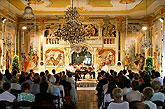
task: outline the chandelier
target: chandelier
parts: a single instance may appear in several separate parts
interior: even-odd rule
[[[31,9],[29,1],[31,0],[28,0],[28,5],[29,6],[25,7],[23,15],[23,19],[28,20],[33,20],[34,18],[34,14],[32,8]]]
[[[150,42],[150,38],[144,38],[142,41],[142,47],[148,49],[152,47],[152,44]]]
[[[63,25],[63,28],[60,24],[58,29],[55,33],[55,35],[61,39],[65,40],[63,41],[67,41],[71,44],[77,44],[84,41],[85,39],[85,31],[82,25],[82,23],[80,19],[80,16],[76,7],[73,7],[73,0],[72,1],[72,7],[70,7],[65,11]]]

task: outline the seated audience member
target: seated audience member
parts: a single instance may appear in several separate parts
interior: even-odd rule
[[[139,103],[135,103],[131,108],[132,109],[150,109],[148,105],[144,104],[145,103],[137,102]]]
[[[134,73],[132,72],[130,72],[128,76],[130,81],[132,82],[134,79],[133,77]]]
[[[42,76],[44,77],[41,77],[41,82],[47,82],[47,80],[46,76]]]
[[[155,105],[151,100],[152,97],[154,93],[154,90],[150,87],[146,87],[146,89],[145,87],[143,91],[144,99],[143,103],[148,105],[150,108],[151,109],[157,109],[156,103]]]
[[[161,84],[162,87],[163,85],[163,80],[160,76],[160,73],[159,72],[155,72],[155,79],[153,80],[156,80],[160,82]]]
[[[23,83],[21,87],[22,93],[18,94],[18,95],[17,101],[20,102],[18,101],[23,101],[34,102],[35,100],[35,96],[34,95],[30,93],[30,85],[29,84],[25,82],[26,83]]]
[[[11,89],[20,90],[21,90],[21,86],[22,85],[18,84],[18,80],[17,77],[12,77]]]
[[[72,77],[72,73],[71,72],[67,72],[67,76],[68,76],[66,79],[66,81],[71,83],[71,90],[70,91],[71,101],[76,104],[77,102],[77,93],[75,87],[75,82],[73,78]]]
[[[26,77],[24,72],[22,71],[20,76],[19,77],[18,83],[21,84],[25,82],[26,81]]]
[[[120,99],[123,97],[123,93],[121,88],[116,88],[112,91],[113,99],[114,97],[114,102],[111,102],[107,108],[108,109],[129,109],[129,103]]]
[[[63,94],[63,98],[65,95],[64,89],[63,85],[58,84],[60,83],[60,79],[59,75],[55,74],[56,82],[55,81],[54,87],[56,87],[60,89],[60,92],[64,93]]]
[[[134,80],[138,80],[138,82],[140,77],[139,74],[135,73],[134,76]]]
[[[165,95],[163,93],[159,92],[159,91],[161,87],[161,83],[159,81],[155,80],[154,79],[151,83],[151,85],[154,90],[154,94],[151,99],[151,101],[160,101],[164,102],[165,100]],[[162,109],[162,107],[158,107],[158,109]]]
[[[151,76],[150,75],[146,73],[146,74],[143,75],[144,84],[143,82],[140,88],[140,92],[142,92],[145,87],[151,87],[151,83],[150,85],[151,81]]]
[[[106,102],[110,102],[114,101],[113,96],[112,98],[112,93],[113,89],[117,88],[116,87],[116,84],[114,82],[110,82],[108,85],[108,89],[104,96],[104,98],[103,105],[101,106],[105,107]]]
[[[11,86],[10,83],[6,82],[3,84],[3,87],[4,91],[1,95],[0,93],[0,101],[6,101],[13,102],[17,99],[16,98],[12,93],[11,95],[10,90]]]
[[[108,89],[108,84],[111,82],[115,82],[115,81],[111,75],[110,74],[107,80],[108,80],[108,83],[102,86],[104,87],[102,88],[103,90],[104,95],[107,91]]]
[[[127,93],[126,96],[126,100],[127,98],[128,102],[137,101],[142,101],[142,98],[143,94],[139,92],[140,84],[140,82],[136,80],[134,80],[131,85],[132,89],[132,91]]]
[[[99,80],[98,84],[97,84],[96,89],[98,93],[97,93],[97,95],[100,101],[102,99],[101,97],[102,97],[102,93],[103,93],[103,91],[106,92],[106,90],[107,89],[106,86],[104,87],[105,89],[103,89],[103,86],[106,85],[106,84],[109,85],[107,84],[108,83],[108,79],[107,79],[109,77],[109,74],[108,73],[106,73],[106,77],[105,77],[105,75],[104,76],[105,72],[104,71],[101,71],[101,75],[102,77]],[[107,78],[106,78],[107,77]]]
[[[35,73],[33,79],[37,79],[41,77],[40,76],[38,73]]]
[[[35,79],[34,82],[33,80],[34,84],[31,88],[30,91],[30,93],[35,94],[41,93],[40,92],[40,87],[39,82],[40,84],[40,78],[37,78],[39,79]]]
[[[40,85],[40,93],[36,94],[35,97],[35,101],[38,102],[44,101],[53,102],[53,95],[49,93],[47,93],[48,87],[48,83],[46,82],[42,82]]]
[[[66,78],[65,71],[62,71],[61,74],[61,80],[66,80]]]
[[[57,90],[54,89],[54,91],[53,91],[53,87],[56,81],[56,77],[55,79],[54,75],[51,75],[50,79],[49,77],[49,82],[48,93],[50,93],[54,95],[55,95],[56,92],[57,94],[61,92],[60,91],[58,88],[56,88]],[[56,96],[57,96],[57,95],[56,94]]]
[[[26,79],[25,83],[28,83],[30,86],[31,88],[34,84],[32,76],[32,73],[31,73],[27,75],[29,76],[26,77]]]
[[[56,71],[55,69],[52,69],[52,74],[55,75]]]
[[[44,72],[40,72],[40,77],[46,76],[45,75],[45,73]]]
[[[12,77],[11,73],[7,73],[5,77],[6,77],[5,80],[6,82],[11,83],[12,83]]]
[[[45,70],[45,75],[46,77],[49,73],[49,71],[47,70]]]
[[[122,89],[123,91],[123,95],[126,95],[127,93],[132,91],[132,88],[130,86],[130,80],[129,80],[125,78],[126,79],[123,79],[124,88]]]

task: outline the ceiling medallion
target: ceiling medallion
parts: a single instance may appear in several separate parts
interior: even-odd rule
[[[63,26],[59,25],[59,27],[55,33],[56,36],[57,34],[57,37],[61,37],[59,38],[65,40],[63,41],[67,41],[71,44],[77,44],[84,41],[85,39],[85,31],[82,24],[80,17],[80,16],[76,7],[73,7],[73,0],[72,1],[72,7],[69,7],[65,12],[64,17]]]

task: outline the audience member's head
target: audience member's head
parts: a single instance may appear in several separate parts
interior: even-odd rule
[[[72,72],[68,71],[67,70],[67,75],[68,77],[72,77]]]
[[[145,84],[150,84],[151,80],[151,76],[148,74],[144,74],[143,79]]]
[[[141,102],[140,102],[133,104],[131,107],[131,109],[150,109],[148,105]]]
[[[134,80],[134,82],[133,80],[131,86],[134,91],[141,89],[140,88],[140,82],[138,80]]]
[[[110,82],[108,85],[108,88],[106,93],[109,94],[111,94],[112,97],[112,92],[115,87],[116,89],[116,84],[114,82]]]
[[[34,79],[37,79],[41,76],[37,73],[34,74]]]
[[[17,74],[17,70],[14,70],[12,73],[13,76],[16,76]]]
[[[6,69],[5,72],[4,76],[5,74],[5,76],[10,73],[8,69]]]
[[[56,82],[56,78],[53,76],[52,75],[49,79],[49,82],[53,84]]]
[[[155,70],[153,70],[151,71],[152,77],[153,78],[155,78]]]
[[[105,78],[107,78],[107,80],[110,74],[109,73],[105,73]]]
[[[123,75],[126,75],[127,74],[127,70],[123,70]]]
[[[18,82],[18,78],[14,76],[13,78],[12,76],[12,83],[17,83]]]
[[[101,73],[101,75],[104,75],[106,72],[102,70]]]
[[[40,92],[42,93],[46,93],[48,88],[48,83],[46,82],[42,82],[40,85]]]
[[[113,75],[114,70],[111,69],[110,72],[111,75]]]
[[[160,77],[160,73],[156,71],[155,74],[155,78]]]
[[[6,82],[3,84],[3,88],[5,91],[9,91],[11,87],[10,83]]]
[[[131,82],[130,84],[130,80],[127,79],[123,81],[124,83],[124,87],[129,88],[130,88]]]
[[[134,80],[139,80],[139,76],[140,78],[139,74],[135,73],[134,76]]]
[[[143,93],[145,101],[146,100],[150,100],[154,94],[154,90],[150,87],[147,87],[143,89]]]
[[[155,91],[159,91],[160,87],[161,89],[161,85],[160,81],[154,80],[151,82],[151,85],[154,90]]]
[[[21,74],[19,78],[19,84],[21,84],[26,81],[26,79],[25,75]]]
[[[32,80],[32,73],[29,73],[26,78],[26,80]]]
[[[60,82],[60,78],[58,74],[54,74],[56,75],[54,76],[56,79],[56,83],[59,83]]]
[[[49,82],[49,80],[52,75],[50,74],[47,75],[47,79]]]
[[[128,70],[129,75],[131,72],[132,74],[132,70]]]
[[[49,73],[49,71],[47,70],[45,70],[45,74],[48,75]]]
[[[40,82],[40,78],[36,79],[35,78],[33,82],[35,83],[33,84],[39,84]]]
[[[30,90],[30,86],[28,82],[27,84],[26,82],[21,85],[21,89],[24,93],[27,89],[29,91]]]
[[[42,78],[41,76],[41,81],[44,82],[46,81],[46,77],[44,75]]]
[[[123,97],[123,92],[121,88],[117,88],[113,89],[112,93],[114,100],[117,100],[121,99],[122,95]]]
[[[33,69],[30,69],[30,73],[33,73]]]
[[[131,80],[133,79],[133,73],[129,73],[129,75],[128,75]]]
[[[11,80],[12,78],[11,72],[10,74],[9,72],[6,76],[7,81],[8,80]]]
[[[56,71],[55,70],[54,68],[52,71],[52,72],[54,75]]]
[[[45,73],[44,72],[40,72],[40,77],[46,76],[45,75]]]
[[[63,75],[65,75],[65,71],[62,71]]]

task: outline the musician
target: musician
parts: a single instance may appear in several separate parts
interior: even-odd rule
[[[107,74],[108,72],[108,67],[106,63],[104,62],[102,67],[101,70],[102,71],[106,72]]]
[[[93,79],[95,79],[95,66],[94,68],[93,64],[91,64],[88,69],[89,71],[87,72],[90,72],[90,75],[91,79],[93,74]]]
[[[73,73],[75,73],[75,69],[71,63],[70,63],[67,69],[67,71],[69,71]]]
[[[88,72],[87,67],[88,66],[83,63],[81,63],[80,66],[80,73],[83,73],[84,74],[83,78],[84,80],[86,75]]]

